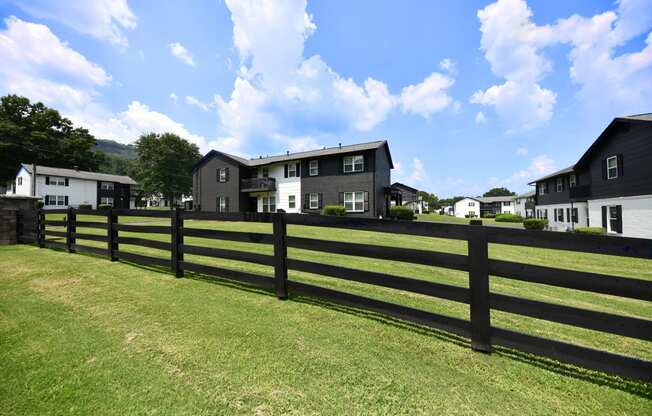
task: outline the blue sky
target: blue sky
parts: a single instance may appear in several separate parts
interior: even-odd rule
[[[212,148],[252,156],[388,138],[396,165],[393,179],[440,195],[477,195],[496,185],[525,192],[528,180],[574,163],[614,116],[652,112],[652,2],[645,0],[551,2],[515,0],[434,2],[358,1],[192,1],[186,2],[102,1],[72,2],[53,0],[20,1],[0,0],[0,94],[17,93],[51,105],[99,137],[131,143],[143,132],[173,131],[194,142],[205,152]]]

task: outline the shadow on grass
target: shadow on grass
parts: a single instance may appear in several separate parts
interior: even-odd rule
[[[494,347],[493,353],[498,356],[506,358],[572,378],[598,385],[618,390],[647,399],[652,399],[652,384],[626,379],[600,372],[558,362],[554,360],[502,347]],[[474,353],[470,349],[469,339],[446,332],[384,315],[371,311],[343,305],[330,301],[303,295],[290,295],[288,301],[300,303],[328,309],[366,319],[424,336],[431,337],[463,347],[469,348],[469,354]],[[274,291],[251,284],[213,275],[206,275],[198,273],[186,272],[185,278],[213,284],[254,294],[275,297]],[[159,266],[154,266],[120,260],[120,262],[146,270],[170,276],[170,268]],[[96,258],[107,258],[88,253],[78,253]],[[55,250],[64,253],[66,250]]]

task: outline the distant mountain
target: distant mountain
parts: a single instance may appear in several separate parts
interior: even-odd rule
[[[97,142],[93,149],[95,151],[100,151],[108,155],[112,156],[116,156],[120,158],[127,159],[136,159],[137,155],[135,147],[131,145],[122,144],[112,140],[97,139]]]

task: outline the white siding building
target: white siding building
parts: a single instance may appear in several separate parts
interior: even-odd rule
[[[606,231],[609,233],[616,233],[616,221],[620,221],[622,226],[621,234],[631,237],[648,238],[652,238],[652,195],[641,195],[636,196],[588,200],[588,208],[589,224],[598,226],[603,224],[603,207],[606,207],[605,211],[606,217]],[[620,214],[620,220],[617,218]]]
[[[276,187],[275,191],[251,193],[251,195],[257,197],[257,212],[274,212],[275,210],[282,209],[288,213],[300,213],[302,201],[301,198],[301,163],[279,163],[259,168],[257,174],[257,178],[262,178],[267,177],[275,179]]]
[[[454,205],[453,210],[454,216],[464,218],[467,217],[480,217],[480,201],[476,199],[468,197],[458,201]]]

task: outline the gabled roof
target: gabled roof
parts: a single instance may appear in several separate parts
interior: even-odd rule
[[[414,188],[404,184],[397,182],[396,182],[391,185],[392,188],[403,188],[413,192],[417,194],[418,190]]]
[[[560,175],[569,174],[574,172],[574,165],[568,167],[539,178],[528,183],[528,185],[531,185],[536,183],[537,182],[552,178]]]
[[[486,203],[503,202],[511,201],[515,199],[515,196],[494,196],[490,197],[481,197],[475,198],[482,203]]]
[[[77,170],[73,169],[59,168],[36,165],[37,175],[59,176],[64,177],[96,181],[115,182],[124,184],[137,185],[137,182],[128,176],[117,175]],[[31,174],[32,172],[32,165],[23,163],[21,167]]]
[[[525,193],[519,195],[514,198],[518,199],[521,199],[533,197],[535,195],[535,191],[532,190]]]
[[[318,157],[339,154],[344,154],[370,150],[375,150],[381,147],[385,147],[389,160],[390,168],[394,168],[388,144],[386,140],[364,143],[320,149],[308,151],[248,159],[234,155],[214,150],[209,151],[193,168],[193,171],[200,167],[214,156],[220,154],[229,158],[244,166],[253,167],[268,165],[274,163]]]

